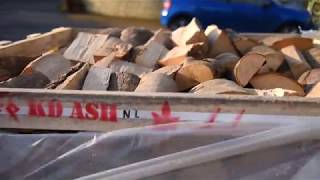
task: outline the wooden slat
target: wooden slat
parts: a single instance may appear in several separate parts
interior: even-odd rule
[[[17,55],[27,57],[36,57],[52,49],[59,48],[65,46],[69,43],[70,43],[73,38],[73,33],[71,28],[56,28],[58,29],[53,29],[52,31],[39,36],[33,37],[35,38],[30,38],[12,43],[11,44],[6,46],[0,47],[0,57],[7,56],[12,56]]]
[[[215,114],[217,122],[229,122],[233,125],[239,123],[258,123],[262,124],[285,123],[297,121],[312,121],[320,119],[320,99],[292,98],[269,98],[253,96],[225,96],[221,95],[213,96],[199,96],[191,94],[187,94],[175,93],[171,94],[163,93],[140,93],[81,91],[63,91],[59,90],[55,91],[43,90],[17,89],[0,89],[1,96],[0,101],[3,105],[0,109],[1,128],[43,129],[64,130],[110,131],[110,130],[148,125],[156,123],[164,123],[174,119],[180,122],[199,122],[204,123],[209,121]],[[162,110],[169,108],[172,112],[171,117],[163,117]],[[81,104],[84,118],[81,118],[81,113],[75,108]],[[38,102],[42,102],[36,111],[32,108]],[[57,104],[61,104],[62,115],[59,115],[59,110]],[[14,113],[9,113],[8,109],[17,114],[16,118],[14,118]],[[95,108],[99,109],[98,115],[96,116]],[[103,114],[101,116],[101,107],[104,107]],[[50,118],[50,106],[53,113]],[[70,118],[73,110],[74,118]],[[42,114],[41,106],[45,113]],[[117,114],[116,118],[112,112]],[[157,114],[160,118],[156,119]]]

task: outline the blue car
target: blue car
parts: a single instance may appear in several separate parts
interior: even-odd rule
[[[171,29],[176,29],[181,26],[185,26],[195,16],[202,24],[205,27],[212,24],[216,24],[221,28],[229,28],[241,32],[282,32],[286,33],[291,32],[297,32],[301,29],[306,30],[312,29],[314,27],[311,16],[308,11],[301,8],[287,7],[283,6],[275,0],[163,0],[163,8],[161,16],[161,24]]]

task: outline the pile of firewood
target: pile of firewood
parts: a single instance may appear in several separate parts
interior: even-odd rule
[[[204,30],[195,18],[189,25],[180,28],[173,32],[161,29],[155,32],[142,28],[127,28],[123,30],[116,28],[108,28],[94,33],[80,32],[69,47],[49,52],[29,63],[19,75],[1,82],[0,87],[64,89],[73,90],[129,91],[142,92],[188,92],[198,94],[226,94],[272,96],[297,96],[320,97],[320,47],[314,44],[312,39],[302,37],[298,35],[282,36],[270,36],[261,39],[246,37],[229,30],[222,30],[213,24]],[[5,74],[10,72],[0,72]]]

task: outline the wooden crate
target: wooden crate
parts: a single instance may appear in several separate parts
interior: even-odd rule
[[[76,130],[99,131],[108,131],[116,129],[174,122],[192,122],[207,123],[205,122],[218,123],[223,122],[235,127],[241,123],[256,124],[261,125],[284,124],[294,122],[311,121],[315,121],[319,119],[320,111],[320,99],[301,98],[297,97],[283,98],[273,98],[250,96],[227,96],[223,95],[207,96],[202,96],[185,93],[156,93],[146,94],[118,92],[76,91],[47,90],[39,89],[12,89],[2,88],[0,91],[0,128],[52,130]],[[0,57],[16,56],[35,57],[51,49],[64,47],[68,45],[75,36],[78,30],[69,28],[59,28],[42,35],[13,43],[9,45],[0,47]],[[264,35],[254,34],[248,34],[249,37],[259,38]]]

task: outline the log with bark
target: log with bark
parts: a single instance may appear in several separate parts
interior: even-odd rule
[[[142,77],[138,86],[135,90],[135,92],[178,92],[178,88],[176,83],[173,78],[164,74],[160,73],[156,73],[152,72],[152,73],[147,74]]]

